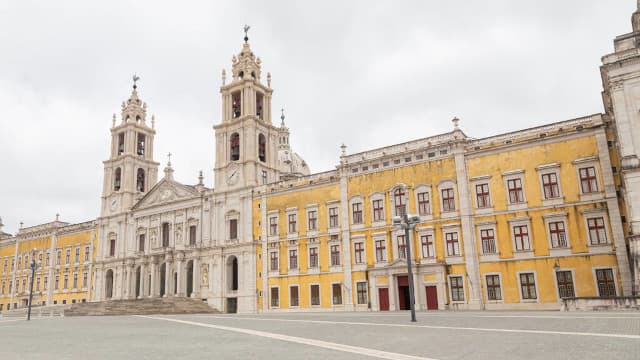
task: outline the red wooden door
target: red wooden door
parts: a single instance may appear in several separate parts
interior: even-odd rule
[[[378,296],[380,311],[388,311],[389,309],[389,295],[388,288],[380,288],[378,289],[379,293],[379,298]]]
[[[437,310],[438,308],[437,293],[437,287],[435,286],[426,286],[426,290],[427,308],[429,310]]]

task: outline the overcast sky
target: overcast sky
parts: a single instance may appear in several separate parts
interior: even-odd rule
[[[179,1],[25,1],[0,0],[0,212],[6,232],[15,233],[21,221],[28,227],[53,220],[59,212],[63,221],[80,222],[98,217],[104,164],[109,155],[111,116],[130,95],[132,73],[140,75],[139,96],[148,103],[148,112],[157,116],[155,159],[161,163],[160,176],[170,150],[176,181],[196,184],[198,171],[204,169],[206,185],[213,186],[214,143],[212,126],[221,120],[219,89],[222,68],[230,69],[232,55],[240,52],[245,22],[251,26],[249,34],[252,50],[263,60],[263,78],[271,71],[274,109],[284,107],[293,147],[309,164],[313,173],[333,169],[339,161],[340,144],[344,142],[351,153],[450,131],[453,116],[461,117],[460,127],[471,137],[481,137],[601,112],[600,56],[612,52],[612,38],[631,30],[630,17],[637,3],[632,0],[554,0],[522,1],[502,0],[468,1]]]

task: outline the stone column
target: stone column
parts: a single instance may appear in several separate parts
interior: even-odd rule
[[[157,275],[158,267],[158,261],[156,257],[152,257],[151,268],[151,284],[149,284],[150,292],[150,297],[156,297],[158,293],[158,283],[157,285],[158,279],[157,281],[158,273]]]
[[[184,253],[180,253],[178,254],[177,263],[177,267],[176,271],[177,273],[177,296],[182,297],[186,296],[185,295],[184,282],[185,282],[183,278],[184,274],[183,275],[184,263]]]

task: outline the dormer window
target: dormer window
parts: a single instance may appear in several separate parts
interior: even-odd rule
[[[144,155],[145,151],[146,137],[144,134],[139,133],[137,137],[137,154],[140,155]]]
[[[120,133],[118,136],[118,148],[117,152],[119,156],[120,155],[124,153],[125,147],[125,135],[124,133]]]
[[[232,94],[232,117],[235,118],[239,118],[241,115],[241,94],[239,91]]]
[[[232,161],[236,161],[239,160],[240,154],[240,147],[239,134],[234,132],[231,136],[230,141],[230,152],[231,156],[230,157]]]

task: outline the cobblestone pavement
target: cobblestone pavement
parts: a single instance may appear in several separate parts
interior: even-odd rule
[[[410,323],[408,312],[364,313],[288,313],[249,315],[176,315],[50,318],[35,319],[30,322],[18,319],[0,319],[0,359],[284,359],[509,359],[640,359],[640,312],[486,312],[440,312],[418,313],[418,323]]]

